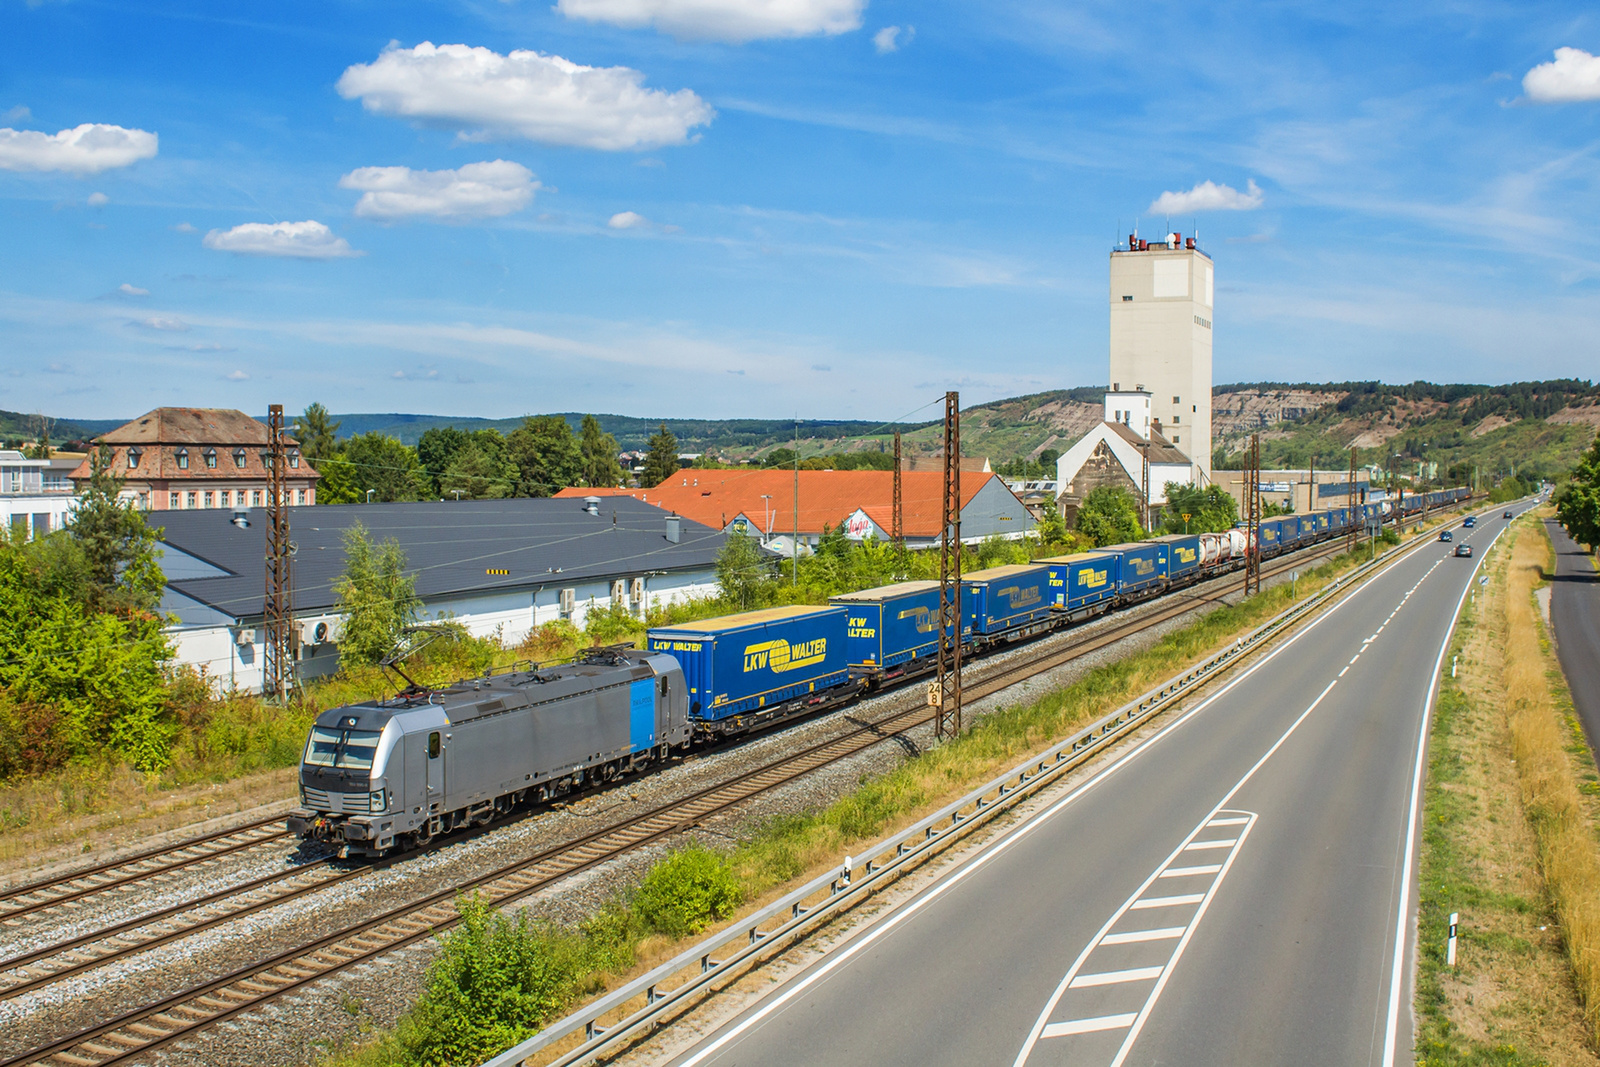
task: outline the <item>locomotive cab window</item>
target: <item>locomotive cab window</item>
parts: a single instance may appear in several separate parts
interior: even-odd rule
[[[664,676],[660,680],[660,694],[663,696],[667,696],[669,692],[669,679]]]
[[[439,732],[431,732],[428,737],[428,757],[431,759],[436,758],[440,755],[441,749],[441,736]]]
[[[303,761],[310,765],[365,770],[371,768],[380,735],[380,731],[346,730],[313,727]]]

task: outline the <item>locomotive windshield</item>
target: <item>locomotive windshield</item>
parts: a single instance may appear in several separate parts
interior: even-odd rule
[[[311,765],[365,770],[371,768],[381,731],[345,730],[313,727],[304,758],[304,763]]]

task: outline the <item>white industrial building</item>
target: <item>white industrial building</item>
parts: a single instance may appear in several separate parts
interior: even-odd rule
[[[449,618],[479,637],[498,633],[504,643],[517,644],[535,627],[562,618],[582,628],[590,611],[620,605],[641,616],[650,608],[718,592],[715,563],[724,534],[630,498],[609,496],[605,501],[550,498],[302,507],[290,508],[293,607],[300,632],[297,669],[304,680],[336,670],[341,619],[333,587],[344,571],[344,535],[359,521],[376,545],[392,538],[405,554],[422,606],[422,621]],[[260,509],[164,512],[161,565],[167,581],[161,608],[177,618],[168,630],[179,663],[203,670],[217,688],[259,692],[263,679],[266,514]]]
[[[71,474],[84,457],[74,454],[47,459],[26,458],[20,451],[0,450],[0,522],[9,530],[20,533],[26,539],[43,536],[68,524],[76,502]]]

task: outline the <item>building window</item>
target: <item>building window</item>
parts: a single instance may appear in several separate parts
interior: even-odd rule
[[[1134,299],[1132,295],[1123,295],[1121,299],[1125,302],[1130,302]]]
[[[296,489],[296,501],[297,505],[304,506],[306,502],[306,491],[303,489]]]
[[[260,507],[262,503],[262,491],[258,489],[251,491],[252,506]]]
[[[207,468],[215,469],[217,465],[217,454],[215,449],[207,449],[204,453],[205,464]]]
[[[1173,421],[1175,425],[1181,422],[1181,415],[1177,414],[1174,414]]]
[[[233,456],[235,462],[236,468],[243,469],[246,464],[247,453],[243,448],[239,448],[234,451]]]
[[[1172,439],[1174,444],[1178,444],[1181,440],[1179,436],[1175,434]]]
[[[137,469],[141,454],[141,450],[134,448],[130,448],[127,453],[127,465],[129,469]]]
[[[1174,396],[1173,401],[1174,405],[1181,403],[1181,398],[1177,396]]]
[[[149,494],[146,492],[139,492],[137,498],[137,505],[140,510],[149,510]]]
[[[171,492],[169,495],[169,509],[176,510],[180,508],[180,495],[176,492]]]
[[[187,500],[186,504],[187,508],[192,509],[196,508],[197,504],[197,494],[194,490],[187,492]]]
[[[300,460],[300,455],[298,451],[290,451],[288,454],[288,463],[291,468],[298,468]]]
[[[205,508],[209,508],[213,507],[213,493],[210,491],[205,491],[203,498],[203,505]]]
[[[178,468],[186,471],[189,467],[189,459],[187,449],[178,449],[175,454]]]

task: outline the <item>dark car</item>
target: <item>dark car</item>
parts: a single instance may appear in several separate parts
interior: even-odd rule
[[[1475,528],[1476,524],[1476,516],[1467,516],[1463,522],[1463,528]]]
[[[1508,510],[1503,513],[1502,518],[1505,519],[1511,519],[1513,516],[1512,511]]]
[[[1453,541],[1453,533],[1449,530],[1444,530],[1439,533],[1438,539],[1442,542],[1449,542]]]
[[[1454,555],[1460,557],[1472,557],[1472,546],[1468,543],[1462,543],[1456,547]]]

